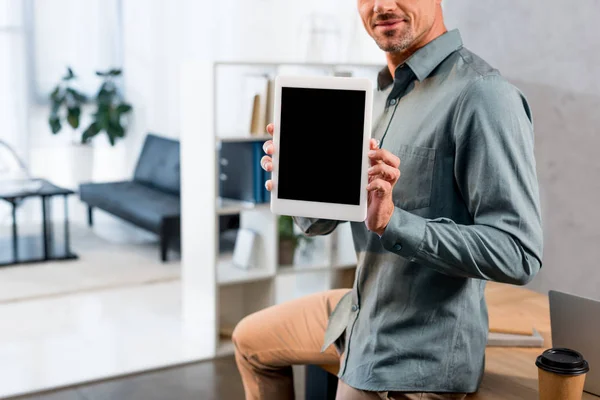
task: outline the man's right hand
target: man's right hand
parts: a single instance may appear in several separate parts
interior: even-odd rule
[[[274,151],[274,146],[272,140],[268,140],[263,144],[263,149],[267,156],[263,156],[260,162],[263,169],[268,172],[272,172],[272,160],[271,156],[273,155]],[[268,179],[265,183],[265,186],[268,191],[272,191],[272,180]],[[268,125],[266,129],[268,133],[272,136],[274,131],[274,126],[272,123]]]
[[[268,172],[272,171],[272,156],[274,152],[274,146],[272,140],[268,140],[263,144],[263,149],[267,156],[263,156],[260,162],[263,169]],[[370,150],[378,150],[378,142],[374,139],[370,139]],[[266,126],[266,131],[272,136],[274,132],[274,125],[271,123]],[[268,180],[265,182],[265,186],[268,191],[271,191],[273,186],[272,180]],[[371,181],[372,176],[371,175],[369,181]]]

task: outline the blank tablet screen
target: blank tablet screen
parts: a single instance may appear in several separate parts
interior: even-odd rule
[[[277,197],[283,199],[354,205],[360,204],[364,124],[366,93],[360,90],[343,90],[282,87],[279,156],[278,185]]]

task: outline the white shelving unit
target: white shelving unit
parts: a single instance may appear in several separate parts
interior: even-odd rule
[[[232,341],[221,333],[229,333],[237,323],[247,315],[277,303],[331,288],[352,287],[357,259],[353,246],[350,223],[341,224],[332,235],[316,238],[306,247],[297,250],[293,265],[278,265],[278,216],[272,214],[268,204],[257,204],[218,197],[219,173],[219,144],[228,142],[267,141],[269,136],[244,134],[232,123],[239,97],[239,77],[250,74],[267,75],[274,78],[277,74],[310,74],[331,75],[339,71],[351,71],[357,76],[375,78],[380,66],[365,65],[281,63],[213,63],[199,62],[187,64],[182,68],[180,86],[182,118],[181,126],[182,240],[182,263],[183,311],[185,323],[191,335],[195,332],[205,332],[207,326],[212,334],[206,338],[207,358],[231,354],[233,349]],[[220,216],[235,214],[240,216],[240,228],[250,229],[257,233],[255,267],[246,270],[236,267],[232,261],[232,253],[219,248]],[[220,132],[238,132],[234,134],[224,134]]]

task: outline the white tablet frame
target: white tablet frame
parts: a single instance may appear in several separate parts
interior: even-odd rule
[[[363,222],[367,215],[367,189],[368,177],[367,172],[369,165],[368,159],[369,143],[371,137],[373,93],[371,80],[364,78],[292,76],[278,76],[275,81],[274,88],[274,104],[273,108],[274,126],[273,143],[274,147],[272,176],[271,177],[273,185],[271,193],[271,210],[274,214],[335,220]],[[363,139],[363,147],[359,205],[338,204],[284,199],[278,198],[278,175],[281,111],[281,96],[283,87],[312,88],[318,89],[361,90],[365,92],[365,101]],[[307,162],[312,162],[310,153],[307,157]],[[318,146],[317,137],[315,141],[315,153]],[[323,179],[336,179],[326,177],[325,169]]]

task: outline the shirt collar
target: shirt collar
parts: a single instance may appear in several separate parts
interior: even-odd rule
[[[443,34],[416,51],[413,55],[406,60],[405,64],[409,66],[419,81],[426,79],[439,64],[451,54],[460,49],[463,45],[462,39],[458,30],[452,30]],[[387,67],[380,71],[378,78],[378,85],[380,90],[384,89],[394,81]]]

